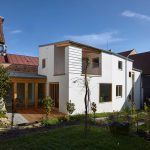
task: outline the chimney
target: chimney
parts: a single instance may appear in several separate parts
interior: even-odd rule
[[[4,18],[0,16],[0,44],[4,45],[5,43],[5,41],[3,31],[3,26]]]

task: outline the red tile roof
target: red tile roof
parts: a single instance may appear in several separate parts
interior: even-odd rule
[[[129,58],[134,60],[133,64],[134,68],[135,68],[139,69],[143,71],[143,74],[150,74],[150,51],[142,53],[139,53],[134,55],[130,55]]]
[[[119,54],[123,56],[128,57],[133,50],[128,50],[130,51],[126,51],[118,53]]]
[[[0,63],[7,63],[14,64],[23,65],[27,65],[38,66],[38,57],[27,56],[21,55],[12,54],[8,54],[5,56],[0,56]]]

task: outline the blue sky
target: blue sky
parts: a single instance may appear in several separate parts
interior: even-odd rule
[[[132,49],[135,48],[139,52],[147,51],[150,50],[150,0],[0,0],[1,9],[0,10],[0,15],[5,18],[4,27],[5,38],[9,53],[23,54],[26,55],[38,56],[38,45],[43,44],[64,40],[68,39],[73,40],[87,44],[97,47],[105,49],[111,49],[115,52]]]

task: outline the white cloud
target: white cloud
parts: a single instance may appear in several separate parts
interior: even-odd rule
[[[150,16],[149,16],[142,14],[130,11],[127,10],[127,11],[122,12],[122,16],[128,17],[131,18],[136,18],[141,20],[150,21]]]
[[[119,37],[117,37],[118,33],[117,31],[112,31],[114,32],[106,32],[98,34],[94,34],[80,35],[69,35],[65,36],[65,39],[73,40],[84,43],[96,46],[107,44],[108,43],[106,42],[111,43],[122,41],[126,39],[124,39]]]
[[[19,34],[23,32],[22,30],[18,29],[16,30],[14,30],[9,33],[13,34]]]

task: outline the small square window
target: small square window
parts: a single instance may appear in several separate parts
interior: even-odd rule
[[[42,68],[45,68],[46,66],[46,60],[44,59],[42,59]]]
[[[122,61],[118,61],[118,69],[122,70]]]
[[[93,58],[92,61],[92,67],[94,68],[98,68],[99,66],[99,58],[97,57],[98,58]]]

